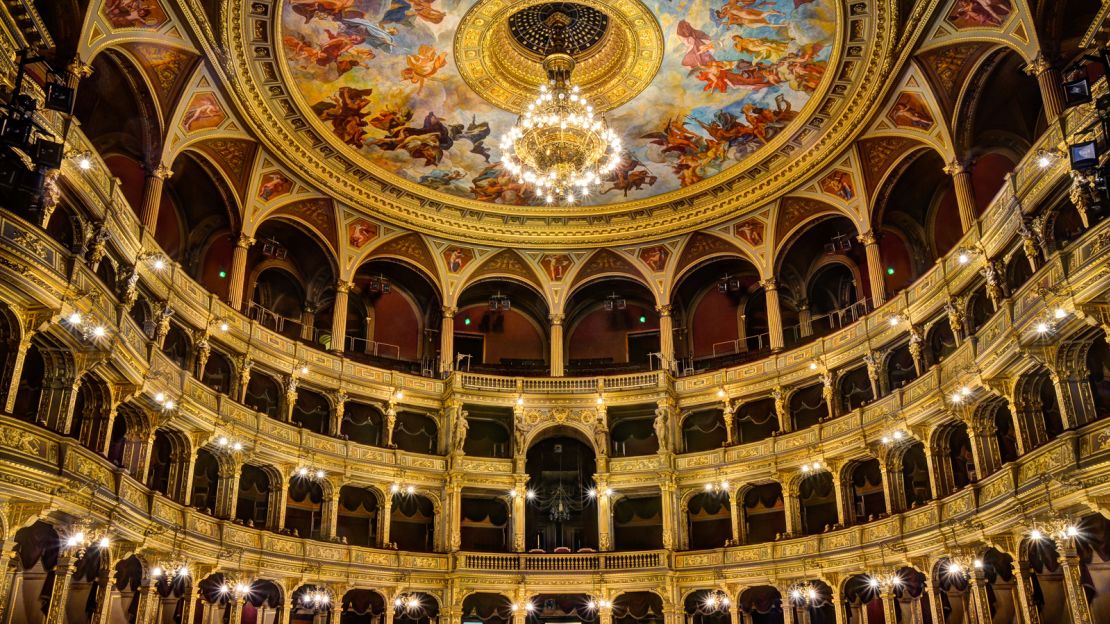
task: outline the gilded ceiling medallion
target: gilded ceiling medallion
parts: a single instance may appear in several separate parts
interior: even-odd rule
[[[657,20],[648,7],[638,0],[551,2],[544,0],[479,0],[463,16],[455,35],[454,52],[460,77],[476,93],[498,108],[515,113],[523,112],[547,78],[543,66],[544,50],[551,35],[543,21],[551,12],[558,11],[572,18],[567,34],[569,51],[575,60],[575,83],[601,113],[627,103],[641,93],[654,80],[663,60],[664,39]]]

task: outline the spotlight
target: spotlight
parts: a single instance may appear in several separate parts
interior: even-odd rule
[[[79,326],[82,322],[82,315],[78,312],[74,312],[69,315],[67,319],[68,323],[74,326]]]
[[[92,335],[97,338],[101,338],[106,335],[106,331],[105,327],[99,325],[94,327],[92,331]]]
[[[219,323],[219,328],[221,332],[227,332],[229,329],[229,325],[226,321]]]
[[[1037,541],[1042,540],[1044,537],[1043,533],[1038,529],[1032,529],[1029,534],[1030,539]]]
[[[298,476],[303,477],[307,476],[308,474],[308,469],[305,467],[300,467],[297,472]]]
[[[390,490],[392,494],[396,494],[399,493],[401,488],[399,484],[395,483],[394,483],[390,486]]]
[[[1057,307],[1054,311],[1054,318],[1058,320],[1065,318],[1067,315],[1067,311],[1060,307]]]
[[[411,495],[415,493],[415,488],[413,485],[409,485],[406,489],[406,494],[407,494]]]
[[[531,500],[535,498],[536,494],[534,490],[528,489],[526,492],[526,499]]]
[[[316,478],[316,479],[321,480],[325,478],[326,474],[324,470],[317,470],[315,474]]]
[[[1040,322],[1036,324],[1035,329],[1036,332],[1043,335],[1049,331],[1049,325],[1045,322]]]
[[[589,498],[595,498],[597,495],[597,490],[594,488],[589,488],[586,493]]]

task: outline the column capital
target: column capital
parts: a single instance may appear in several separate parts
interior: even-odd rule
[[[458,308],[454,306],[441,306],[442,316],[445,318],[453,318],[457,312]]]
[[[1033,77],[1037,77],[1053,68],[1053,64],[1046,58],[1043,52],[1038,51],[1037,56],[1023,68],[1023,72],[1028,75]]]
[[[777,290],[778,285],[778,281],[776,277],[771,277],[761,281],[760,284],[764,289],[768,291]]]
[[[973,163],[971,160],[964,160],[954,159],[946,164],[943,170],[949,176],[954,176],[965,173],[970,173]]]
[[[877,244],[878,240],[878,236],[872,228],[858,235],[857,239],[860,243],[866,246],[870,245]]]
[[[238,238],[236,242],[236,247],[246,249],[248,249],[256,243],[256,238],[241,233]]]
[[[655,309],[660,315],[662,317],[667,317],[671,316],[672,310],[672,304],[662,304],[656,306]]]
[[[173,174],[172,169],[163,163],[160,163],[150,171],[148,176],[161,180],[166,180],[172,178]]]
[[[336,283],[336,289],[337,293],[346,293],[350,292],[355,285],[353,282],[341,280]]]
[[[67,66],[67,72],[72,76],[78,79],[82,79],[91,76],[94,72],[92,65],[84,62],[80,57],[75,57]]]
[[[565,319],[565,315],[561,313],[555,313],[553,314],[549,314],[548,317],[549,320],[552,325],[562,325]]]

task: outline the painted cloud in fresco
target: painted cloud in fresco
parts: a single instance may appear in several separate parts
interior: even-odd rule
[[[530,204],[535,198],[500,169],[497,142],[516,116],[496,108],[471,91],[458,75],[452,55],[455,28],[474,0],[283,0],[282,35],[287,66],[312,112],[339,140],[359,150],[373,165],[426,187],[462,197],[503,204]],[[643,94],[606,115],[611,125],[621,134],[627,149],[621,166],[603,184],[591,203],[611,203],[659,195],[717,175],[768,143],[796,118],[817,88],[827,68],[835,33],[835,0],[688,0],[679,11],[671,0],[643,0],[659,19],[667,47],[660,72]]]

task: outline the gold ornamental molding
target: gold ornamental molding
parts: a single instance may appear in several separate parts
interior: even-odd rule
[[[547,82],[540,55],[520,43],[511,33],[509,18],[530,8],[551,4],[549,0],[479,0],[464,15],[456,31],[454,46],[455,61],[461,77],[474,91],[495,106],[516,113],[521,113],[534,98],[540,85]],[[640,0],[576,0],[573,4],[592,9],[608,17],[608,25],[598,43],[575,55],[575,82],[598,111],[604,112],[628,102],[645,89],[655,77],[662,62],[664,51],[664,38],[657,19]],[[506,49],[514,50],[514,54],[505,54]]]
[[[799,185],[841,155],[867,123],[906,56],[895,47],[897,32],[895,0],[863,0],[848,7],[838,2],[834,52],[817,91],[799,115],[802,120],[771,139],[765,147],[724,173],[672,192],[647,199],[600,206],[542,207],[491,204],[449,195],[384,172],[369,164],[357,150],[336,140],[292,87],[280,40],[280,0],[225,4],[224,9],[228,55],[214,58],[254,135],[277,157],[343,203],[410,229],[470,243],[538,248],[584,248],[649,241],[710,226],[758,209]]]

